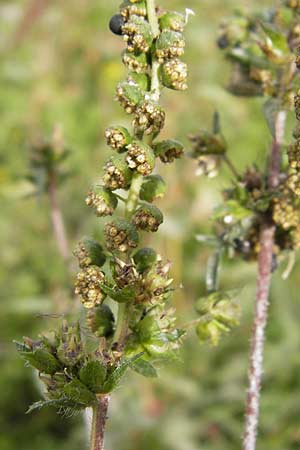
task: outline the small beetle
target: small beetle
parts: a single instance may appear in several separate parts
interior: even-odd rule
[[[122,35],[122,28],[124,24],[124,19],[122,15],[120,14],[116,14],[111,18],[109,23],[109,27],[112,32],[117,35]]]

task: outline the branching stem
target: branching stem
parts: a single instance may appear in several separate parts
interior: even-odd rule
[[[263,370],[263,359],[265,335],[265,329],[267,324],[269,300],[269,295],[272,271],[272,263],[275,227],[273,223],[263,223],[260,234],[260,251],[258,261],[258,268],[257,289],[254,318],[251,342],[249,375],[249,383],[247,395],[246,408],[245,427],[243,439],[243,450],[256,450],[257,431],[259,416],[261,383]],[[268,184],[270,190],[275,190],[279,183],[281,156],[281,148],[283,141],[286,115],[284,111],[279,111],[275,120],[275,136],[272,145],[269,166],[269,175]]]

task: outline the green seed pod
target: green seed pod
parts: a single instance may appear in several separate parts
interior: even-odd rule
[[[139,241],[139,237],[135,226],[126,220],[122,219],[117,219],[112,222],[110,222],[105,225],[104,232],[106,243],[108,250],[113,251],[117,250],[123,253],[128,252],[137,247]]]
[[[185,42],[184,38],[182,34],[171,30],[163,30],[159,36],[156,42],[156,55],[160,63],[163,63],[165,59],[170,59],[182,56],[184,53]]]
[[[144,176],[149,175],[153,171],[155,164],[155,156],[152,149],[146,144],[141,141],[133,141],[127,148],[127,152],[126,161],[130,169],[136,170],[136,171]]]
[[[149,205],[144,205],[138,208],[133,217],[132,220],[136,227],[139,229],[147,231],[156,232],[163,221],[163,215],[161,211],[155,206],[151,204],[147,204]]]
[[[140,87],[142,91],[149,91],[151,87],[151,80],[149,75],[145,73],[141,73],[131,72],[128,74],[127,81],[130,83],[134,83]]]
[[[175,11],[169,11],[160,16],[159,21],[159,25],[161,30],[165,30],[168,29],[173,31],[182,33],[184,30],[186,23],[185,16],[182,14]]]
[[[68,324],[65,320],[62,325],[62,329],[60,335],[60,342],[57,348],[57,356],[62,363],[66,366],[74,367],[82,358],[83,356],[83,348],[82,344],[80,326],[78,322],[77,323],[68,325]]]
[[[116,127],[111,127],[107,128],[105,132],[105,136],[107,141],[107,144],[113,149],[120,153],[124,151],[126,151],[126,146],[130,143],[132,139],[129,132],[125,127],[119,126],[114,126]]]
[[[87,322],[88,326],[92,332],[98,337],[104,337],[108,338],[113,334],[114,328],[114,323],[115,321],[113,313],[108,305],[103,304],[99,306],[91,309],[87,313]]]
[[[103,266],[106,260],[106,257],[103,251],[102,247],[98,242],[93,239],[89,238],[84,238],[78,243],[77,247],[73,254],[78,258],[79,266],[80,268],[84,268],[91,265],[95,265],[99,267]]]
[[[127,48],[129,52],[148,52],[152,43],[153,39],[152,30],[150,24],[142,17],[141,17],[135,15],[130,17],[128,21],[123,25],[122,30],[124,40],[127,44]]]
[[[144,98],[144,94],[140,88],[135,82],[131,81],[132,82],[122,82],[118,84],[116,93],[116,97],[120,104],[128,114],[135,112],[138,105],[142,102]]]
[[[80,295],[81,297],[81,301],[85,308],[92,308],[102,303],[105,297],[102,287],[105,277],[104,273],[96,266],[89,266],[78,273],[76,278],[75,285],[75,294]]]
[[[140,274],[152,268],[156,262],[157,260],[157,254],[154,249],[145,247],[140,249],[134,254],[133,259],[136,265],[137,270]]]
[[[144,132],[147,134],[153,134],[155,138],[157,136],[163,127],[165,122],[165,113],[159,105],[147,98],[135,111],[135,117],[133,121],[133,126],[136,132]]]
[[[148,65],[147,56],[145,53],[141,53],[138,55],[133,54],[135,53],[130,52],[127,50],[125,50],[122,55],[122,61],[129,71],[132,71],[138,73],[144,73],[147,71]]]
[[[159,142],[154,145],[154,150],[155,156],[159,157],[162,162],[166,163],[170,163],[179,158],[183,155],[184,149],[183,145],[179,142],[174,140],[164,140],[160,142]]]
[[[176,90],[182,90],[182,91],[187,89],[187,64],[176,58],[170,60],[165,62],[161,67],[161,72],[163,85],[168,88]]]
[[[138,0],[135,2],[131,2],[130,0],[126,0],[121,4],[120,8],[120,12],[123,17],[127,22],[129,20],[131,16],[137,16],[146,17],[147,15],[147,10],[146,6],[145,1],[142,1]]]
[[[144,181],[141,187],[140,194],[140,199],[146,201],[150,203],[159,198],[161,198],[165,195],[166,189],[166,184],[163,178],[159,175],[150,175],[146,177],[145,177]]]
[[[300,170],[300,139],[297,139],[293,144],[289,145],[287,152],[289,161],[289,164],[292,169]]]
[[[107,188],[99,185],[94,187],[88,194],[86,200],[86,204],[94,209],[95,213],[98,217],[109,216],[107,215],[112,215],[118,204],[118,200],[116,196]]]
[[[131,183],[132,173],[129,168],[126,162],[125,155],[115,155],[105,164],[104,169],[105,172],[103,178],[104,183],[107,188],[112,190],[121,189],[128,189]]]

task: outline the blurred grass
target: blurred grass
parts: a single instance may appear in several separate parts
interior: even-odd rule
[[[108,124],[129,122],[118,105],[112,101],[116,84],[125,74],[120,62],[121,40],[109,33],[106,23],[118,7],[118,1],[80,0],[73,2],[49,2],[43,13],[13,45],[13,39],[30,1],[2,0],[0,4],[0,116],[0,188],[1,208],[0,231],[1,247],[0,290],[0,355],[2,366],[0,374],[0,407],[5,413],[0,420],[0,450],[42,450],[84,448],[86,444],[81,417],[60,420],[52,410],[24,416],[27,405],[39,398],[38,387],[13,350],[12,340],[26,334],[35,334],[49,323],[35,315],[63,310],[69,297],[70,281],[56,248],[49,219],[47,198],[28,198],[29,187],[24,178],[28,170],[28,150],[31,141],[39,135],[50,135],[55,123],[63,127],[66,142],[72,151],[69,161],[72,176],[59,195],[72,249],[81,236],[87,234],[101,235],[99,223],[85,206],[84,197],[91,183],[101,177],[101,165],[110,152],[104,145],[103,132]],[[113,400],[108,428],[107,449],[130,450],[236,450],[240,448],[243,418],[248,348],[255,281],[255,265],[226,261],[223,266],[222,287],[242,287],[243,320],[241,326],[216,349],[199,347],[193,335],[185,344],[180,361],[163,370],[161,378],[153,383],[132,375]],[[263,166],[270,138],[261,114],[261,101],[234,98],[225,91],[228,68],[215,44],[218,26],[223,17],[229,16],[235,8],[271,6],[272,1],[191,0],[187,3],[161,1],[162,6],[183,10],[186,6],[196,11],[188,26],[186,60],[191,71],[188,93],[164,92],[163,102],[168,113],[164,135],[178,137],[188,146],[187,134],[209,127],[213,111],[218,108],[230,147],[231,156],[237,166],[244,167],[254,161]],[[175,291],[175,301],[182,323],[192,315],[193,302],[204,290],[205,266],[210,249],[195,242],[195,232],[209,232],[209,218],[214,207],[220,200],[220,191],[230,179],[226,170],[214,181],[196,179],[194,163],[187,158],[172,167],[160,166],[159,170],[168,181],[168,195],[160,203],[167,216],[160,234],[152,240],[153,246],[173,261],[173,273],[177,287],[182,282],[184,287]],[[300,372],[299,343],[299,263],[289,280],[283,283],[279,272],[274,278],[267,346],[259,450],[291,450],[300,448],[299,404]],[[49,325],[55,327],[57,322],[53,319]]]

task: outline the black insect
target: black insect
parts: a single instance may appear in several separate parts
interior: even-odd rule
[[[124,24],[124,19],[122,15],[120,14],[116,14],[111,18],[109,23],[109,27],[112,32],[117,35],[122,35],[122,27]]]
[[[222,35],[222,37],[221,35],[217,41],[217,44],[220,49],[224,49],[228,47],[229,46],[228,37],[227,39],[226,35]]]

